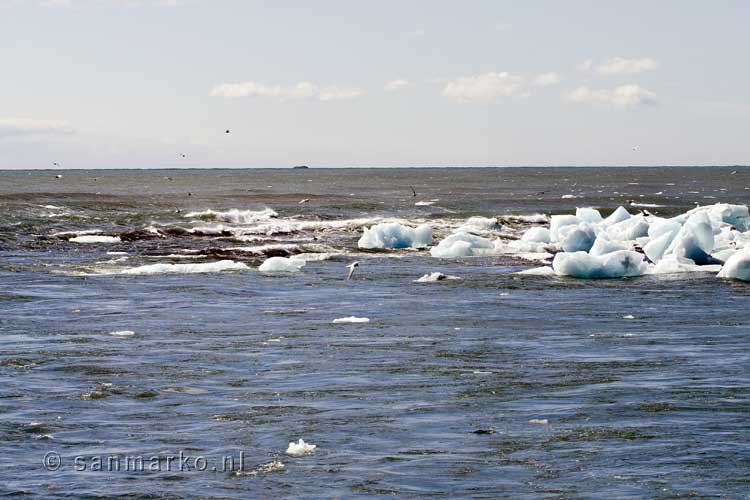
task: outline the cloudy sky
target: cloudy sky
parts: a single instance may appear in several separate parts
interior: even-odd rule
[[[106,0],[0,0],[0,168],[99,167],[275,167],[303,164],[315,166],[434,166],[718,164],[750,164],[750,72],[749,1],[466,1],[398,1]]]

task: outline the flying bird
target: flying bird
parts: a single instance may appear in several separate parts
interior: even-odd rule
[[[230,130],[228,129],[224,132],[227,134],[231,133],[230,132]]]
[[[359,261],[355,261],[350,264],[346,267],[349,269],[349,272],[346,279],[349,280],[352,278],[355,268],[359,266]]]
[[[409,186],[411,189],[413,193],[413,196],[416,197],[417,195],[416,191],[415,190],[413,187],[414,186]]]

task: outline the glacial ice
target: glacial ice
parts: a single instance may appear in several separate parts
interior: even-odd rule
[[[553,268],[558,275],[589,279],[600,278],[614,278],[636,276],[643,275],[647,268],[647,264],[644,260],[642,255],[634,251],[620,250],[600,256],[591,255],[583,251],[575,252],[563,252],[556,254],[552,264]]]
[[[718,274],[718,278],[731,278],[746,281],[750,281],[750,248],[746,248],[737,252],[729,258],[723,266]]]
[[[573,225],[567,225],[560,228],[558,232],[558,237],[561,243],[562,249],[566,252],[589,251],[593,245],[596,238],[596,233],[593,225],[587,222],[583,222],[575,226]]]
[[[317,446],[312,444],[306,443],[301,437],[297,443],[290,442],[286,451],[286,454],[297,457],[302,456],[313,454]]]
[[[423,276],[416,280],[413,281],[417,283],[435,282],[447,280],[461,280],[461,278],[456,276],[448,275],[438,272],[434,272],[432,273],[423,275]]]
[[[208,273],[226,271],[243,271],[249,269],[244,263],[227,260],[222,260],[215,262],[188,264],[178,264],[160,263],[130,268],[121,271],[121,274],[132,275],[180,274],[199,273]]]
[[[485,254],[491,251],[494,247],[492,241],[483,237],[472,235],[467,233],[459,232],[451,235],[442,240],[439,244],[431,248],[430,252],[433,257],[445,258],[449,258],[473,256]]]
[[[292,258],[280,257],[270,257],[259,266],[258,270],[262,272],[272,273],[281,272],[298,272],[306,265],[306,260],[293,257]]]
[[[351,317],[345,317],[334,319],[332,323],[336,324],[355,323],[369,323],[371,319],[364,317],[349,316]]]
[[[92,235],[81,235],[76,237],[71,238],[67,241],[78,243],[117,243],[121,242],[121,238],[116,236]]]
[[[550,243],[550,233],[549,229],[541,227],[532,227],[525,232],[520,239],[523,241],[541,243]]]
[[[364,232],[358,242],[358,248],[379,248],[388,249],[419,248],[431,245],[432,241],[432,227],[426,224],[421,225],[416,228],[405,226],[395,222],[376,224],[369,228],[364,228]]]

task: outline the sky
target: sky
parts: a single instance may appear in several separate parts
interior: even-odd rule
[[[0,0],[0,168],[140,168],[159,167],[422,166],[683,165],[750,165],[750,35],[750,2],[742,0],[582,1],[328,1],[178,0]]]

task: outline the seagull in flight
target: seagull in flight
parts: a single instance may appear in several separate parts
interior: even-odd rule
[[[349,269],[349,272],[346,279],[349,280],[352,278],[355,268],[359,266],[359,261],[355,261],[350,264],[346,267]]]

